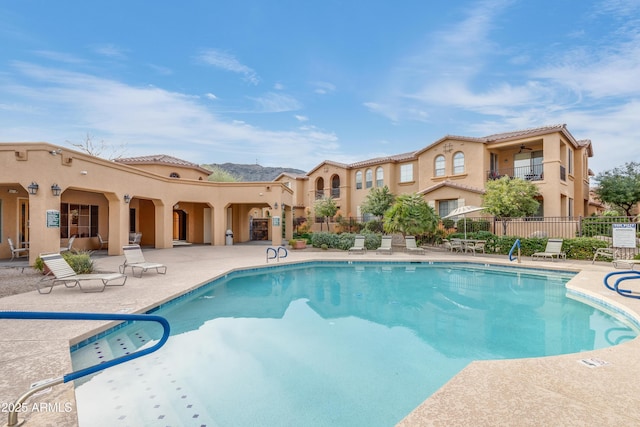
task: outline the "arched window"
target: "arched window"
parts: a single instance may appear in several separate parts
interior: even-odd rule
[[[178,173],[174,172],[172,172],[169,176],[169,177],[174,178],[180,178],[180,175]]]
[[[384,174],[383,169],[382,167],[378,167],[376,170],[376,187],[382,187],[384,184]]]
[[[338,175],[334,175],[331,180],[331,197],[334,198],[339,198],[340,196],[340,178]]]
[[[355,177],[356,185],[356,189],[361,189],[363,188],[362,185],[363,182],[362,171],[357,171]]]
[[[324,179],[321,177],[317,179],[316,184],[315,200],[324,198]]]
[[[373,185],[373,173],[371,169],[367,169],[365,173],[365,187],[367,188],[371,188]]]
[[[442,155],[438,155],[435,159],[435,176],[444,176],[445,174],[445,157]]]
[[[453,173],[456,174],[461,174],[465,172],[464,155],[464,153],[460,152],[456,152],[453,157]]]

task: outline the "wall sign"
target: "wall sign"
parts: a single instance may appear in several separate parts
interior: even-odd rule
[[[636,248],[636,228],[637,224],[633,223],[621,223],[617,224],[612,224],[613,247],[620,248]]]
[[[49,228],[60,228],[60,211],[58,210],[47,210],[46,213],[46,227]]]

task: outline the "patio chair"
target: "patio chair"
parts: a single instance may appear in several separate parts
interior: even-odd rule
[[[9,247],[11,251],[11,260],[13,261],[15,258],[23,256],[23,254],[28,257],[29,253],[29,248],[25,247],[20,247],[16,248],[13,243],[12,239],[8,237],[7,240]]]
[[[139,245],[135,244],[136,245],[129,245],[123,246],[123,249],[125,257],[125,262],[119,267],[120,273],[125,273],[127,268],[131,268],[134,277],[142,277],[143,273],[150,269],[155,269],[158,274],[166,274],[167,268],[164,264],[159,263],[147,262]],[[140,269],[140,274],[136,276],[136,269]]]
[[[392,244],[392,236],[382,236],[381,241],[381,245],[376,251],[377,254],[391,254],[393,253]]]
[[[67,288],[78,286],[82,292],[103,292],[106,286],[123,286],[126,282],[127,276],[120,273],[103,273],[77,274],[58,252],[53,254],[43,254],[39,256],[49,271],[45,277],[37,283],[37,289],[40,294],[51,293],[52,287],[59,283],[63,283]],[[83,287],[82,283],[89,281],[99,281],[103,285],[99,288],[92,287],[88,288]],[[48,277],[50,273],[54,276],[50,281],[44,282]],[[110,281],[118,281],[118,283],[111,284]],[[48,292],[43,291],[48,287]],[[119,283],[119,279],[123,280]]]
[[[355,237],[354,246],[350,248],[349,249],[349,254],[354,253],[363,253],[363,254],[367,252],[367,250],[365,246],[365,236],[361,235],[356,235]]]
[[[405,238],[406,252],[412,253],[423,254],[425,253],[424,249],[420,247],[418,247],[416,243],[415,236],[406,236]]]
[[[546,247],[543,252],[539,252],[532,254],[532,260],[534,260],[542,258],[559,259],[561,258],[566,259],[566,254],[562,250],[563,239],[548,239]]]
[[[462,250],[462,244],[460,239],[458,239],[454,238],[450,240],[446,239],[443,239],[443,244],[446,250],[450,251],[451,252],[461,252]]]
[[[73,248],[73,244],[76,237],[73,234],[68,240],[67,246],[63,247],[61,247],[59,252],[62,253],[71,251]]]
[[[472,252],[474,257],[477,251],[482,251],[480,252],[485,253],[485,249],[486,241],[474,241],[472,242],[468,242],[465,244],[465,248],[466,252]]]
[[[100,234],[98,232],[97,236],[100,244],[99,250],[102,250],[105,245],[109,246],[108,245],[108,240],[104,240]]]

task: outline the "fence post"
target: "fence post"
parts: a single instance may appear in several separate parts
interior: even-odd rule
[[[582,237],[583,234],[582,229],[582,224],[583,218],[580,214],[578,221],[578,237]]]

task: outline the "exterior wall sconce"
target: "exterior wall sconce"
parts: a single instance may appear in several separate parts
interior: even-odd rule
[[[129,204],[131,200],[131,196],[129,194],[125,194],[123,198],[124,198],[124,202],[127,204]]]
[[[38,191],[39,187],[39,185],[35,182],[33,182],[27,187],[29,194],[34,195],[36,195]]]
[[[273,208],[274,210],[278,210],[278,204],[279,203],[275,202]]]
[[[53,196],[60,196],[61,192],[61,188],[56,184],[54,183],[51,187],[51,189]]]

